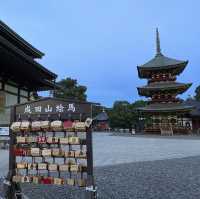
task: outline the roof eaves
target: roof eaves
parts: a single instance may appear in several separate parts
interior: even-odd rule
[[[25,40],[19,35],[14,31],[7,25],[2,21],[0,19],[0,27],[2,30],[3,31],[6,33],[18,42],[21,42],[19,43],[27,47],[35,56],[35,58],[43,58],[41,57],[45,55],[45,54],[39,50],[37,49]]]
[[[22,57],[28,62],[34,65],[40,70],[46,73],[48,73],[48,75],[50,75],[52,79],[56,79],[57,77],[57,75],[49,70],[43,66],[27,55],[21,50],[15,46],[11,43],[1,36],[0,37],[0,43],[2,43],[5,47],[10,49]]]

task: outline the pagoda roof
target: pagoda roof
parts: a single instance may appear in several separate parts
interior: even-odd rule
[[[193,83],[188,83],[188,84],[176,82],[172,82],[168,81],[170,82],[157,82],[151,83],[145,86],[136,88],[138,89],[138,91],[139,95],[146,96],[151,96],[156,92],[171,91],[175,90],[177,94],[181,94],[187,90],[192,84]]]
[[[164,56],[161,52],[160,46],[160,42],[158,30],[156,30],[156,44],[157,48],[155,57],[143,65],[137,66],[138,72],[140,78],[149,78],[152,72],[163,70],[167,71],[166,70],[170,71],[173,75],[177,75],[181,73],[184,69],[188,63],[188,61],[179,60],[171,58]]]
[[[144,107],[142,107],[138,108],[138,110],[145,113],[145,112],[148,113],[148,112],[151,113],[157,113],[164,112],[168,113],[173,112],[177,113],[178,112],[188,112],[192,110],[193,108],[193,106],[182,104],[184,103],[152,103],[154,104],[150,104]]]
[[[155,57],[145,64],[137,67],[139,76],[141,78],[148,78],[151,74],[153,72],[164,70],[166,71],[167,70],[169,71],[170,70],[173,75],[177,75],[181,73],[185,68],[188,63],[188,61],[182,61],[170,58],[167,57],[161,54],[157,55]]]
[[[0,35],[5,38],[10,42],[20,49],[26,54],[32,57],[33,58],[42,58],[43,55],[44,57],[44,53],[40,51],[34,47],[29,43],[26,41],[13,30],[2,21],[0,19]]]

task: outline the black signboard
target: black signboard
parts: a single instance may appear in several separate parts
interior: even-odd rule
[[[52,115],[52,117],[56,117],[60,116],[64,119],[71,117],[75,119],[82,119],[82,120],[88,117],[90,117],[91,111],[91,103],[74,101],[67,101],[59,99],[47,98],[40,100],[29,103],[26,103],[21,105],[17,105],[16,108],[16,114],[18,117],[20,116],[24,119],[29,116],[30,116],[34,119],[39,116],[44,117],[44,118],[49,115]]]
[[[93,160],[92,137],[92,131],[90,125],[83,126],[85,120],[90,117],[91,111],[91,103],[51,98],[45,98],[40,100],[14,106],[11,110],[11,124],[16,123],[14,124],[20,123],[21,127],[17,131],[10,128],[10,147],[9,170],[7,181],[9,187],[6,194],[9,199],[13,198],[17,195],[21,197],[20,183],[51,184],[62,185],[66,184],[74,186],[85,187],[85,199],[92,199],[96,198],[96,191],[93,174]],[[33,131],[33,122],[44,123],[44,120],[49,126],[45,130],[41,128]],[[72,129],[67,131],[64,127],[65,122],[72,123]],[[56,129],[51,126],[54,124],[62,124],[62,128]],[[28,124],[28,129],[22,129],[23,124]],[[57,176],[51,176],[51,171],[57,172]],[[40,174],[41,169],[43,174]]]

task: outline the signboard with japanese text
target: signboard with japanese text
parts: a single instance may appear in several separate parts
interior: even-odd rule
[[[91,108],[91,104],[86,102],[80,102],[82,103],[66,100],[57,99],[49,98],[44,98],[44,99],[20,105],[21,106],[16,106],[16,115],[19,114],[23,116],[24,115],[41,115],[46,114],[44,115],[50,114],[48,115],[55,114],[59,114],[62,116],[77,115],[81,115],[84,117],[90,117]]]

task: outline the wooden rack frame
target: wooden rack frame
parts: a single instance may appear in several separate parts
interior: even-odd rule
[[[45,119],[50,118],[53,120],[59,119],[66,120],[70,118],[74,120],[81,120],[85,121],[86,118],[90,117],[92,104],[93,103],[75,101],[71,100],[65,100],[53,98],[44,98],[39,100],[17,105],[13,106],[11,109],[11,124],[19,119],[24,120],[37,120],[37,118]],[[92,134],[92,127],[87,127],[86,130],[86,139],[87,161],[87,172],[85,199],[95,199],[97,196],[93,173],[93,157]],[[7,198],[10,199],[21,198],[21,189],[19,184],[12,182],[12,178],[16,173],[16,157],[14,153],[14,147],[16,140],[16,135],[10,128],[10,137],[9,160],[9,171],[6,179],[10,184],[6,194]]]

